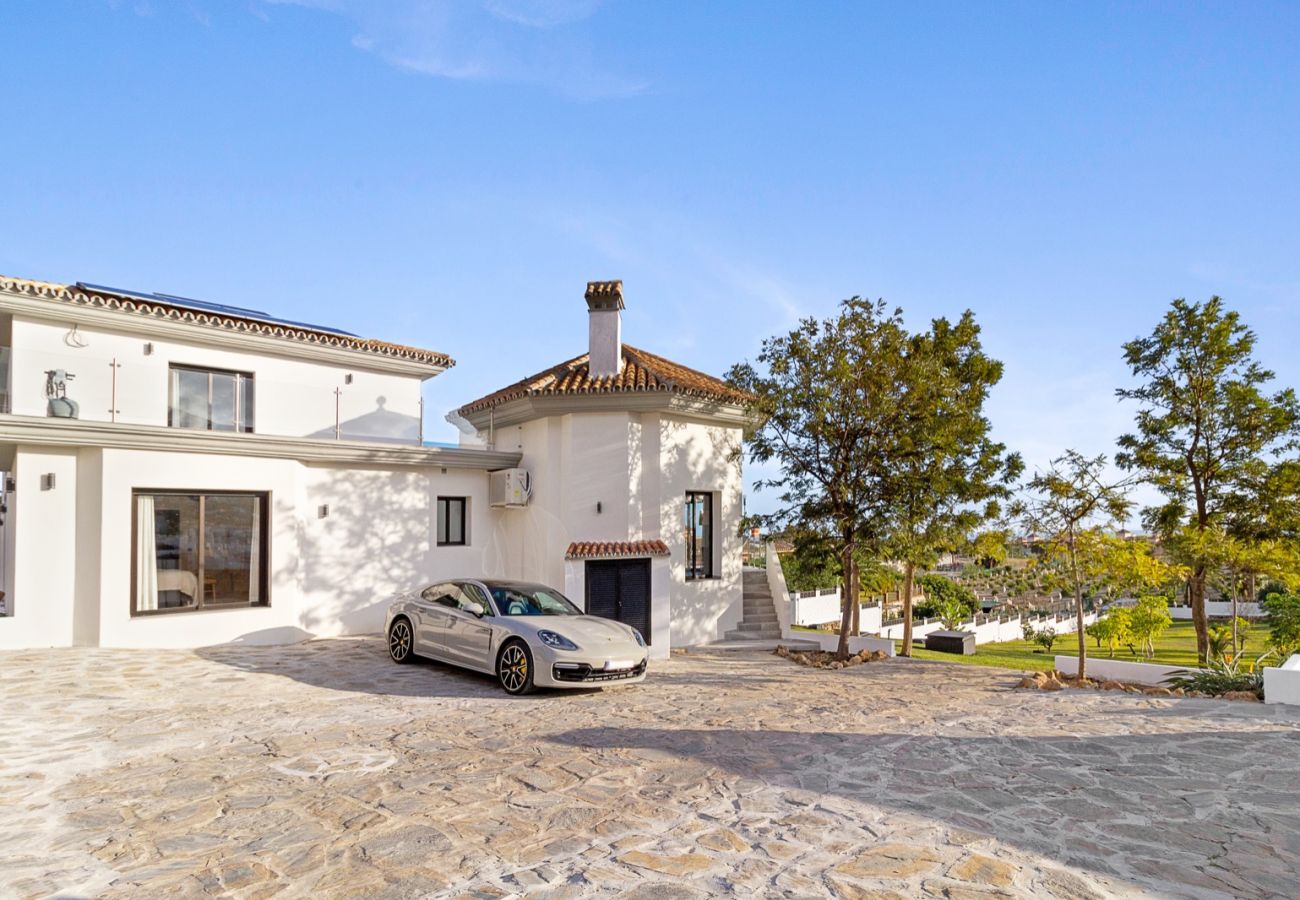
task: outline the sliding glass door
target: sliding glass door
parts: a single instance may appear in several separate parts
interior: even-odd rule
[[[133,493],[132,615],[216,608],[269,605],[267,586],[267,538],[268,494],[262,493],[214,492],[199,493],[137,491]]]

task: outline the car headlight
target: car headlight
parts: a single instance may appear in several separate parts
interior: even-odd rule
[[[565,637],[552,631],[544,630],[540,630],[537,634],[539,640],[544,644],[552,648],[570,651],[575,651],[580,649],[577,645]]]
[[[638,645],[645,648],[647,645],[643,636],[636,628],[630,628],[631,631]]]

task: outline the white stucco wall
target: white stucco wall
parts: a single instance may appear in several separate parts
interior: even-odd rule
[[[194,647],[228,642],[277,643],[313,636],[376,632],[382,628],[386,607],[396,593],[448,578],[496,574],[493,515],[487,504],[487,475],[484,471],[430,468],[308,466],[291,460],[87,448],[59,453],[18,448],[15,469],[19,488],[9,507],[19,562],[14,571],[13,617],[0,618],[0,648],[84,645],[123,647]],[[130,616],[132,489],[192,491],[232,490],[269,493],[269,606]],[[468,497],[469,543],[464,547],[436,547],[435,514],[437,496]],[[55,490],[40,491],[40,475],[55,473]],[[317,515],[321,504],[330,506],[327,518]]]
[[[10,499],[9,526],[13,528],[14,552],[12,579],[13,589],[8,608],[13,615],[0,618],[0,648],[70,646],[73,641],[73,606],[78,568],[77,519],[77,478],[78,454],[76,450],[27,450],[19,447],[15,452],[14,473],[17,489]],[[42,490],[42,477],[51,474],[56,477],[53,489]]]
[[[572,541],[664,540],[671,552],[666,565],[656,561],[652,566],[652,649],[656,656],[666,655],[669,647],[712,642],[739,622],[742,610],[740,517],[743,500],[740,465],[731,452],[741,441],[741,430],[657,413],[593,412],[549,416],[497,431],[493,436],[496,449],[522,451],[521,465],[533,475],[533,497],[527,509],[502,510],[497,520],[500,574],[559,586],[579,605],[585,602],[584,565],[578,560],[565,565],[564,552]],[[714,495],[714,579],[686,582],[683,508],[687,491],[708,491]]]
[[[70,326],[12,317],[12,412],[19,415],[46,416],[45,370],[63,369],[75,375],[67,394],[80,405],[79,419],[110,422],[115,370],[117,422],[165,426],[167,421],[171,364],[246,372],[254,374],[255,432],[288,436],[334,438],[336,389],[340,389],[338,415],[343,437],[388,439],[415,442],[419,436],[421,381],[418,377],[387,374],[255,353],[244,353],[137,336],[127,332],[79,327],[75,341],[86,344],[81,349],[70,345]],[[152,354],[145,355],[145,343],[152,344]]]

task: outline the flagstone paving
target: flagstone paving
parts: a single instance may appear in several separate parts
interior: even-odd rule
[[[0,654],[0,847],[0,896],[86,895],[273,896],[602,896],[685,898],[720,894],[875,897],[1295,896],[1300,866],[1300,710],[1254,704],[1075,691],[1015,692],[1016,672],[894,659],[836,672],[801,668],[769,655],[679,656],[657,665],[644,685],[509,699],[490,680],[435,664],[392,666],[377,639],[346,639],[275,648],[217,648],[200,651],[57,650]]]

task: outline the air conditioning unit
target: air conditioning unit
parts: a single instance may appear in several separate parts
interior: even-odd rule
[[[491,507],[526,507],[531,496],[531,477],[527,470],[519,467],[489,472],[489,503]]]

